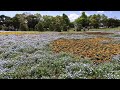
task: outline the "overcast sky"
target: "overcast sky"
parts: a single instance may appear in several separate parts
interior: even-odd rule
[[[42,15],[50,15],[54,16],[58,15],[62,15],[63,13],[67,14],[71,21],[72,21],[79,17],[80,16],[82,11],[0,11],[0,15],[4,15],[12,17],[16,15],[14,14],[21,14],[25,12],[27,12],[33,14],[40,13]],[[105,14],[106,16],[114,18],[115,17],[119,19],[120,19],[120,11],[85,11],[88,16],[90,15],[97,14]]]

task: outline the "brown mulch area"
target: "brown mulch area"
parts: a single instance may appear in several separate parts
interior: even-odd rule
[[[71,32],[73,33],[64,32],[58,33],[61,35],[81,35],[85,34],[92,35],[111,35],[115,33],[102,32],[89,32],[83,31],[85,32]]]
[[[96,35],[104,35],[115,34],[113,33],[101,32],[85,32],[85,34],[89,34]]]
[[[62,51],[63,52],[70,53],[74,55],[82,58],[86,57],[91,59],[92,60],[96,62],[99,62],[110,61],[113,55],[115,55],[120,54],[120,44],[115,44],[110,42],[114,41],[114,40],[110,38],[96,37],[97,38],[93,38],[79,39],[59,39],[52,42],[51,43],[50,45],[53,51],[53,52],[58,53]]]

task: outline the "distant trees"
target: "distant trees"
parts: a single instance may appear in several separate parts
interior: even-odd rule
[[[65,14],[63,14],[62,18],[63,16],[63,31],[67,31],[70,27],[70,23],[71,24],[69,19],[67,15]]]
[[[9,30],[9,28],[12,23],[12,19],[10,17],[3,15],[1,15],[0,18],[0,29]]]
[[[91,15],[87,17],[87,15],[85,13],[84,11],[81,16],[75,20],[74,25],[77,31],[80,31],[81,29],[81,28],[90,26],[88,27],[92,28],[101,28],[99,27],[108,28],[106,27],[112,28],[120,26],[120,20],[119,19],[109,18],[103,14],[102,15],[98,14]]]
[[[103,14],[102,15],[100,14],[96,14],[88,16],[87,16],[85,12],[82,12],[81,16],[76,19],[75,21],[71,22],[70,21],[70,20],[67,15],[63,13],[63,15],[61,16],[57,15],[57,16],[42,15],[37,13],[38,14],[31,14],[25,13],[21,14],[17,14],[13,17],[12,18],[4,15],[0,15],[0,30],[7,30],[5,31],[11,30],[20,31],[18,30],[23,31],[36,31],[34,30],[39,31],[56,31],[60,32],[63,31],[67,31],[71,28],[75,28],[76,31],[81,31],[81,29],[85,30],[85,28],[99,28],[101,27],[108,28],[106,27],[111,28],[120,26],[120,20],[118,19],[113,18],[109,18]]]
[[[82,15],[80,17],[75,20],[75,26],[78,32],[79,31],[81,30],[81,29],[89,26],[89,20],[86,14],[84,13],[86,12],[82,12]]]
[[[101,18],[99,14],[98,15],[94,14],[95,15],[91,15],[89,18],[90,23],[89,21],[91,27],[95,28],[99,28],[99,26],[101,22],[100,23]]]
[[[30,30],[34,30],[35,29],[35,25],[38,24],[39,20],[38,21],[37,16],[33,15],[30,15],[26,17],[27,23],[27,25]]]
[[[35,30],[38,31],[44,31],[44,27],[42,22],[37,22],[39,23],[35,25]]]
[[[120,20],[118,19],[109,18],[107,21],[107,24],[108,28],[112,27],[112,28],[120,26]]]
[[[17,14],[12,18],[13,24],[12,24],[14,28],[14,30],[18,31],[18,30],[20,26],[19,15]]]
[[[108,17],[103,14],[101,16],[101,21],[100,22],[101,26],[105,27],[106,28],[107,27],[107,23]]]

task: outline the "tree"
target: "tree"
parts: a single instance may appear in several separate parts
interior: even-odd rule
[[[56,31],[61,32],[63,29],[63,17],[59,16],[55,16],[57,17],[54,17],[55,21],[54,26],[54,31]]]
[[[20,23],[20,30],[23,31],[28,31],[28,27],[26,23]]]
[[[79,30],[80,32],[81,28],[86,27],[90,26],[89,25],[89,19],[85,13],[86,12],[82,12],[82,15],[80,17],[75,20],[75,25],[78,31]]]
[[[39,23],[37,25],[36,23],[35,30],[40,31],[44,31],[43,24],[44,23],[39,21]]]
[[[101,16],[101,24],[105,27],[107,27],[107,15],[106,17],[103,13]]]
[[[12,19],[14,28],[16,29],[14,30],[18,30],[20,26],[20,24],[19,15],[17,13]]]
[[[27,22],[28,28],[33,30],[34,28],[35,30],[35,25],[39,22],[38,18],[34,15],[31,15],[27,16],[26,20],[27,18]]]
[[[74,28],[74,22],[70,22],[69,28]]]
[[[16,14],[16,15],[13,20],[13,24],[16,29],[18,30],[18,29],[22,31],[27,31],[28,30],[27,19],[26,20],[27,15],[23,13],[24,14]],[[16,25],[16,26],[15,27],[15,25]]]
[[[43,21],[43,18],[41,14],[36,13],[36,14],[33,15],[36,16],[37,20],[39,21]]]
[[[0,22],[1,28],[5,30],[9,30],[9,26],[12,25],[12,19],[10,17],[3,15],[1,15],[0,18]]]
[[[99,14],[98,15],[94,14],[94,15],[89,16],[90,24],[90,26],[93,26],[93,28],[99,28],[100,24],[100,22],[101,18]]]
[[[107,26],[110,27],[114,27],[114,21],[116,21],[112,18],[109,18],[107,21]]]
[[[120,26],[120,20],[119,19],[109,18],[108,18],[107,22],[107,26],[110,28],[111,26],[112,28]]]
[[[51,16],[49,28],[50,31],[55,31],[55,23],[56,25],[55,17]]]
[[[47,15],[43,16],[43,24],[44,30],[45,30],[48,31],[46,30],[52,31],[51,27],[50,29],[52,22],[53,24],[53,16],[50,16]]]
[[[2,25],[0,25],[0,30],[2,30]]]
[[[0,15],[0,23],[1,25],[5,24],[5,21],[7,16],[3,15]]]
[[[70,21],[67,15],[65,14],[63,14],[62,18],[63,16],[63,31],[68,31],[66,30],[70,28]]]
[[[89,26],[88,18],[86,14],[84,13],[86,12],[82,12],[82,14],[80,18],[82,27]]]

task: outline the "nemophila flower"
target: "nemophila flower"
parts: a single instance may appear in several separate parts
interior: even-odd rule
[[[21,34],[17,35],[13,33],[12,34],[4,35],[0,35],[0,78],[33,78],[38,79],[36,78],[47,79],[55,78],[60,79],[58,78],[63,79],[70,78],[74,79],[101,78],[119,78],[119,72],[120,68],[119,61],[118,57],[113,57],[113,55],[115,56],[120,54],[119,45],[118,41],[115,41],[116,43],[113,42],[114,40],[110,38],[105,37],[98,37],[94,35],[82,34],[71,34],[66,35],[57,33],[53,33],[35,34],[24,34],[20,32]],[[110,61],[108,60],[113,59],[109,62],[97,64],[97,63],[93,64],[95,59],[95,62]],[[119,38],[113,38],[115,39],[119,40]]]

